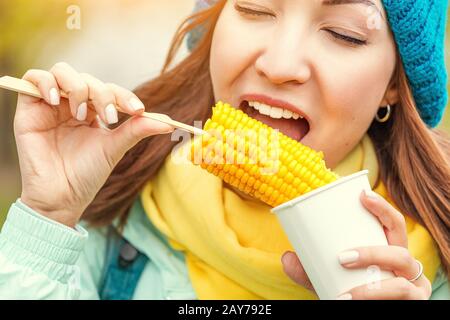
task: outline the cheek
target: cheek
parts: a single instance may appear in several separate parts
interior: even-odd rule
[[[258,38],[257,34],[268,34],[264,31],[259,30],[256,27],[245,24],[235,11],[230,0],[223,10],[215,28],[211,46],[210,63],[210,70],[214,93],[216,100],[224,100],[228,102],[232,102],[233,85],[238,85],[238,81],[242,81],[246,77],[241,76],[252,66],[252,62],[262,46],[265,45]]]
[[[226,30],[224,30],[220,25],[215,33],[211,49],[210,66],[211,75],[214,92],[217,101],[226,97],[226,89],[232,81],[235,76],[234,74],[236,69],[235,67],[239,59],[237,54],[230,48],[236,48],[236,46],[231,38],[226,34]]]
[[[364,56],[346,61],[344,55],[340,55],[340,62],[335,61],[331,58],[323,59],[317,71],[321,98],[321,107],[318,116],[321,120],[316,132],[311,137],[310,144],[325,152],[327,163],[331,166],[336,165],[352,150],[368,130],[379,107],[380,107],[395,66],[395,59],[393,63],[388,65],[382,61],[393,61],[386,53],[383,58],[373,59],[373,53],[369,56]]]
[[[238,40],[237,42],[235,37],[232,36],[235,31],[234,23],[230,23],[231,16],[228,3],[224,8],[218,21],[215,28],[211,46],[210,65],[210,69],[213,87],[216,100],[227,99],[227,85],[234,77],[234,73],[235,67],[239,59],[237,52],[239,52]]]
[[[322,95],[325,107],[323,111],[332,116],[340,117],[344,116],[350,120],[363,118],[368,119],[372,118],[376,111],[380,106],[386,91],[392,71],[390,67],[388,68],[380,62],[367,63],[368,59],[355,59],[346,63],[342,59],[338,66],[325,66],[322,68],[328,71],[319,73],[323,76],[321,80],[323,84],[322,89]]]

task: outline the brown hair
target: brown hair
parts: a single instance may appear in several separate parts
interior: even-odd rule
[[[380,169],[380,175],[397,207],[427,228],[437,243],[445,270],[450,271],[449,229],[450,223],[450,139],[442,132],[428,129],[419,116],[404,70],[399,62],[394,76],[400,95],[400,101],[394,108],[392,119],[386,124],[373,123],[369,131],[376,147]],[[222,0],[210,8],[189,17],[181,24],[174,38],[163,69],[160,76],[138,87],[135,92],[151,111],[165,113],[175,119],[192,125],[195,120],[206,121],[210,114],[214,99],[209,69],[209,60],[213,31],[226,0]],[[83,218],[94,226],[109,225],[114,219],[119,218],[122,226],[126,223],[129,210],[145,184],[156,174],[176,143],[167,136],[151,137],[143,140],[128,152],[116,167],[107,181],[85,212]],[[174,67],[171,66],[178,51],[187,34],[200,26],[204,28],[205,33],[191,54]]]
[[[399,95],[399,102],[394,106],[392,117],[388,123],[382,124],[375,121],[369,130],[369,134],[374,142],[380,168],[380,178],[385,184],[390,196],[401,212],[406,214],[427,228],[438,245],[445,272],[450,273],[450,235],[449,231],[450,223],[450,138],[446,133],[437,129],[430,130],[421,119],[416,107],[410,86],[401,62],[398,64],[394,75],[394,79]]]

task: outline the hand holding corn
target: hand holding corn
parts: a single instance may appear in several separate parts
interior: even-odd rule
[[[79,73],[66,63],[58,63],[50,71],[38,70],[29,70],[22,78],[34,83],[43,99],[19,94],[14,123],[14,130],[18,152],[22,181],[21,201],[28,206],[46,217],[71,227],[75,226],[84,211],[103,185],[115,166],[127,151],[142,139],[149,136],[173,131],[173,127],[139,116],[144,110],[144,104],[131,92],[114,84],[106,84],[90,75]],[[131,118],[113,130],[104,130],[96,119],[100,117],[106,125],[118,123],[117,106],[132,116]],[[68,99],[62,99],[60,91],[68,93]]]

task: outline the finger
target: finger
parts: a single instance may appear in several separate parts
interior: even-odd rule
[[[145,107],[142,101],[132,92],[124,88],[112,83],[107,83],[106,86],[112,91],[115,96],[115,99],[118,107],[124,112],[132,115],[136,115],[140,114],[145,111]]]
[[[288,276],[292,280],[298,284],[310,290],[314,291],[313,286],[308,277],[296,253],[292,252],[286,252],[281,258],[284,271]]]
[[[56,106],[60,104],[60,100],[59,87],[57,82],[54,76],[50,73],[46,71],[42,70],[31,69],[26,72],[22,78],[34,84],[38,88],[41,95],[47,103],[47,104],[51,105]],[[21,99],[26,102],[35,102],[41,99],[25,95],[21,95]]]
[[[361,202],[371,213],[377,217],[383,226],[385,231],[388,242],[390,245],[408,247],[408,242],[405,217],[393,207],[389,202],[379,195],[372,191],[367,193],[363,192],[361,195]]]
[[[355,288],[337,297],[338,300],[426,300],[431,296],[421,288],[414,285],[406,279],[398,276],[397,278],[389,279],[363,285]]]
[[[85,121],[87,117],[88,113],[87,105],[89,97],[89,91],[88,86],[79,73],[66,63],[61,62],[56,64],[52,67],[50,71],[55,77],[58,83],[61,88],[68,96],[69,103],[72,116],[79,121]]]
[[[406,248],[397,246],[375,246],[371,247],[358,248],[340,253],[338,257],[339,261],[345,268],[354,269],[366,268],[375,265],[384,270],[392,271],[398,276],[410,279],[414,278],[418,274],[420,269],[417,262]]]
[[[114,93],[110,89],[106,84],[101,81],[90,75],[85,73],[81,73],[80,75],[87,84],[89,89],[89,98],[102,121],[110,125],[114,124],[118,122],[118,113],[116,107],[116,102]]]
[[[161,134],[167,134],[172,132],[175,130],[172,126],[147,118],[139,116],[135,116],[126,121],[117,128],[111,131],[111,136],[107,136],[104,138],[114,141],[114,143],[105,143],[106,152],[113,158],[113,162],[120,159],[126,152],[143,139],[150,136]]]

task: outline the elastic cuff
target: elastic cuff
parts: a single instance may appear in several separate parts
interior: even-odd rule
[[[58,273],[65,272],[65,267],[74,265],[77,261],[87,239],[88,235],[87,231],[82,227],[78,226],[74,229],[47,218],[34,211],[19,200],[11,206],[0,236],[0,249],[12,262],[31,267],[36,271],[42,271],[49,272],[53,267],[53,275],[59,277]]]

